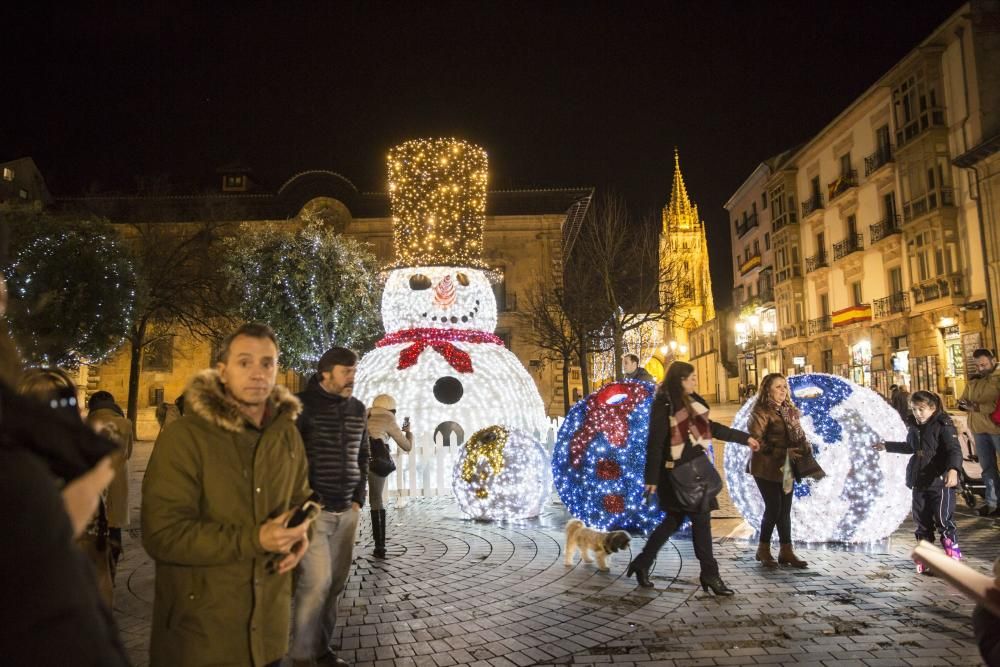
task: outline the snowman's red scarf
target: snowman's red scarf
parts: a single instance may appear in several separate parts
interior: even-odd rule
[[[413,343],[401,351],[397,368],[401,370],[415,365],[423,351],[429,346],[437,352],[459,373],[472,373],[473,369],[471,358],[468,353],[455,347],[451,342],[485,343],[503,346],[503,340],[496,335],[482,331],[432,328],[416,328],[390,333],[376,343],[377,348],[402,343]]]

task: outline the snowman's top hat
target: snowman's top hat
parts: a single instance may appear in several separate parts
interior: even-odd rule
[[[421,266],[459,266],[488,269],[483,260],[483,233],[485,218],[488,158],[485,149],[458,139],[435,138],[410,140],[391,149],[388,156],[389,190],[392,213],[395,260],[387,269]]]

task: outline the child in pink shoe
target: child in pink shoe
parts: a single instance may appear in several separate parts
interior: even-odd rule
[[[916,539],[934,543],[935,528],[941,537],[941,544],[950,557],[960,561],[961,556],[954,519],[958,473],[962,465],[962,453],[954,423],[944,410],[939,395],[926,391],[917,391],[911,395],[909,404],[912,416],[908,421],[908,436],[906,442],[886,442],[883,447],[888,453],[912,454],[907,467],[906,480],[907,486],[912,489],[912,517],[914,521]],[[921,564],[916,567],[919,573],[929,573]]]

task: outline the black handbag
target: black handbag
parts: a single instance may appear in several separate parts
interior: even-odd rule
[[[707,512],[712,501],[721,492],[723,485],[721,477],[701,446],[692,446],[688,440],[681,463],[675,463],[670,467],[672,462],[667,463],[671,486],[680,507],[691,512]],[[684,454],[688,454],[688,448],[695,450],[685,459]]]
[[[396,470],[396,465],[391,456],[387,443],[378,438],[370,438],[370,457],[371,455],[370,470],[376,475],[382,477],[386,477]]]

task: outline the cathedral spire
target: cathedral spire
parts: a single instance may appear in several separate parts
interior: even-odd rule
[[[699,222],[697,206],[692,204],[688,195],[679,163],[679,153],[676,146],[674,150],[675,164],[671,196],[668,204],[663,211],[663,222],[664,230],[675,229],[696,229]]]

